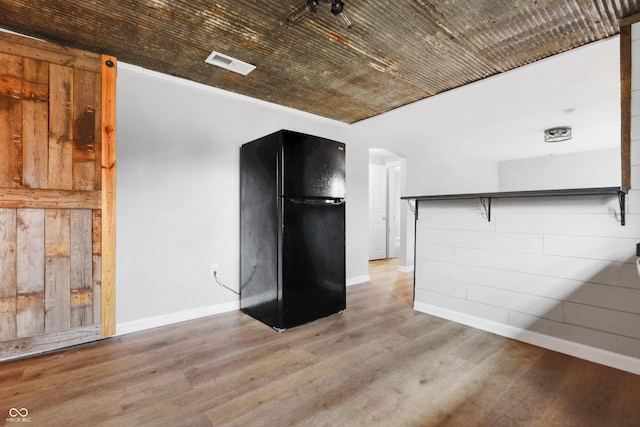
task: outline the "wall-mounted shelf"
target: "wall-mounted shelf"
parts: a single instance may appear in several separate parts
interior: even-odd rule
[[[625,206],[625,199],[628,192],[627,188],[622,187],[609,187],[587,188],[522,191],[480,193],[455,194],[443,195],[407,196],[400,198],[404,200],[427,201],[457,200],[470,199],[479,199],[484,209],[488,221],[491,221],[491,200],[500,198],[539,197],[561,197],[582,196],[605,195],[616,195],[619,201],[621,217],[621,225],[625,226],[625,217],[626,213]]]

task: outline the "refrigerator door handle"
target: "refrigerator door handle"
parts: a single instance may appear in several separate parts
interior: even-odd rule
[[[331,199],[321,198],[307,198],[289,197],[288,199],[293,203],[306,204],[327,205],[325,204],[336,205],[340,205],[345,202],[345,198],[335,198]]]

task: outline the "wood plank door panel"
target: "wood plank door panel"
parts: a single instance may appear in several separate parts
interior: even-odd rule
[[[6,209],[0,208],[0,318],[0,340],[7,340],[16,337],[16,320],[15,316],[17,299],[16,298],[17,291],[16,276],[16,209]]]
[[[0,360],[95,340],[115,333],[114,279],[115,261],[115,59],[0,32]]]
[[[2,82],[0,89],[0,188],[6,188],[21,187],[22,152],[22,58],[15,56],[0,53],[0,70],[2,70]]]
[[[45,267],[45,209],[17,209],[16,237],[17,245],[16,261],[17,287],[16,330],[16,337],[25,337],[39,335],[45,332],[44,322],[45,308],[44,287]]]
[[[23,158],[22,181],[24,187],[31,188],[47,188],[48,162],[48,121],[49,107],[48,103],[49,97],[49,63],[28,58],[23,58],[23,87],[22,114],[23,120],[27,125],[22,129],[23,141]]]

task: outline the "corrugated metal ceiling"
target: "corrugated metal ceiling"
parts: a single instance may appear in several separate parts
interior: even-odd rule
[[[29,0],[0,0],[0,27],[76,47],[117,56],[122,61],[252,97],[349,123],[355,122],[428,97],[618,33],[618,20],[640,11],[640,0],[578,0],[556,1],[534,0],[437,0],[387,1],[345,0],[345,8],[354,24],[349,30],[344,22],[331,14],[329,5],[321,3],[317,12],[294,24],[288,24],[285,17],[304,0],[226,0],[214,2],[205,0]],[[258,66],[247,77],[203,63],[205,58],[214,50]]]

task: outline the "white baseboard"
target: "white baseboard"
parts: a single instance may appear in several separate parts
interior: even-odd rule
[[[346,284],[346,286],[350,286],[370,281],[371,280],[370,275],[366,274],[368,275],[357,276],[352,278],[347,279]]]
[[[589,361],[640,375],[640,359],[585,345],[543,334],[500,323],[453,311],[439,307],[419,302],[414,302],[414,310],[452,321],[509,338],[517,340]]]
[[[401,272],[413,272],[414,270],[414,264],[409,264],[411,265],[404,265],[399,266],[398,270]]]
[[[122,335],[130,333],[172,324],[231,311],[239,310],[240,306],[239,301],[231,301],[233,302],[219,304],[181,311],[122,323],[117,323],[116,328],[116,335]]]
[[[232,311],[241,309],[239,301],[232,301],[234,302],[225,303],[170,313],[162,315],[127,322],[117,323],[116,328],[116,336],[145,330],[208,316]],[[348,279],[347,286],[349,286],[370,281],[370,275],[364,275]]]

